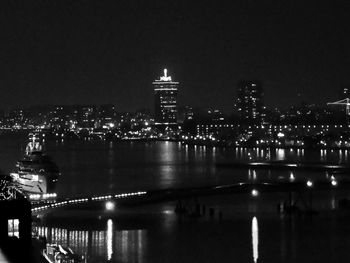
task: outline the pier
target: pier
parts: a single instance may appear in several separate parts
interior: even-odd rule
[[[313,163],[312,162],[308,163],[306,162],[302,163],[298,162],[273,161],[266,161],[264,162],[243,162],[217,163],[215,167],[222,168],[236,168],[259,169],[265,169],[270,170],[268,169],[281,170],[289,170],[320,171],[324,171],[341,173],[350,172],[350,165],[346,164],[321,163]]]
[[[250,194],[253,198],[257,198],[261,193],[278,193],[276,192],[286,193],[287,198],[292,193],[297,193],[304,204],[305,209],[312,207],[312,201],[309,196],[311,190],[316,190],[327,191],[337,189],[346,189],[350,188],[350,181],[343,181],[339,182],[334,179],[329,180],[331,181],[313,182],[309,180],[305,182],[287,182],[271,183],[267,182],[253,183],[247,183],[243,182],[239,183],[221,185],[201,187],[157,190],[120,193],[121,194],[85,197],[65,198],[49,198],[51,197],[42,198],[37,195],[30,196],[32,205],[32,216],[44,214],[49,211],[71,208],[91,210],[101,210],[99,209],[113,210],[115,205],[139,205],[173,201],[191,199],[210,195],[245,194]]]

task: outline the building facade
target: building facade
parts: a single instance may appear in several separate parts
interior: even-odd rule
[[[172,77],[167,75],[167,71],[168,70],[164,69],[164,76],[160,77],[160,79],[156,80],[152,83],[154,88],[155,122],[156,125],[177,125],[177,100],[178,88],[179,82],[172,81]]]
[[[261,83],[253,81],[240,81],[238,87],[237,94],[236,111],[239,116],[243,121],[256,123],[257,122],[264,122],[264,114],[263,95],[263,91]]]

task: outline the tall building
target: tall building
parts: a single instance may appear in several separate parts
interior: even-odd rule
[[[239,116],[243,121],[256,123],[258,122],[262,122],[264,119],[263,93],[261,83],[252,81],[241,81],[238,86],[237,95],[237,100],[236,109]]]
[[[173,125],[177,124],[177,98],[178,88],[179,82],[173,82],[171,76],[167,76],[167,69],[164,69],[164,76],[160,77],[160,79],[153,82],[154,91],[155,113],[155,125]]]

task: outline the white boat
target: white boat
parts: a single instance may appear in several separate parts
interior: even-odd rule
[[[55,186],[58,179],[60,173],[56,164],[52,161],[50,157],[43,152],[41,144],[39,138],[36,134],[30,134],[30,140],[26,148],[25,154],[23,158],[17,162],[16,166],[16,170],[10,174],[11,178],[24,193],[31,194],[42,194],[53,193],[55,190]]]

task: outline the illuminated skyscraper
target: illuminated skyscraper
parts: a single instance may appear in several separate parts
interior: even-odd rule
[[[179,82],[173,82],[171,76],[167,76],[167,69],[164,69],[164,76],[160,77],[160,79],[153,82],[155,101],[155,125],[173,125],[177,124],[177,98],[178,88]]]
[[[251,81],[241,81],[238,86],[238,94],[236,108],[237,112],[241,119],[247,122],[262,122],[264,118],[263,94],[263,91],[260,83]]]

